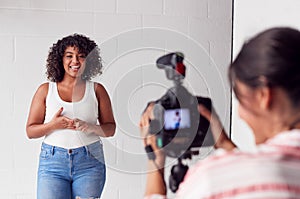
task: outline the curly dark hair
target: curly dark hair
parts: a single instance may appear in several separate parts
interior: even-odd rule
[[[100,56],[100,51],[96,43],[87,37],[83,35],[78,34],[74,34],[65,37],[59,40],[50,47],[46,66],[47,70],[46,72],[48,80],[55,82],[59,82],[63,79],[65,72],[63,65],[63,58],[65,51],[67,47],[78,47],[79,53],[83,53],[86,57],[85,64],[85,69],[81,77],[84,80],[89,80],[97,75],[103,73],[101,72],[102,66],[102,60]]]

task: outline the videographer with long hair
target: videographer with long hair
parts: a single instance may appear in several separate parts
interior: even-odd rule
[[[251,127],[257,146],[255,152],[243,152],[238,150],[234,144],[227,138],[217,114],[213,111],[211,112],[202,105],[198,106],[199,113],[210,121],[211,126],[217,149],[215,154],[199,162],[188,171],[176,194],[176,198],[182,198],[186,199],[199,198],[215,199],[226,198],[300,198],[300,89],[299,85],[300,79],[300,32],[295,29],[283,27],[269,29],[260,33],[245,43],[234,61],[229,68],[229,79],[234,92],[239,102],[239,116]],[[166,188],[163,175],[165,159],[164,151],[156,146],[155,137],[148,134],[149,120],[154,119],[152,110],[154,104],[150,104],[143,114],[140,122],[141,132],[145,145],[151,145],[156,156],[155,160],[148,160],[149,173],[147,179],[145,198],[157,199],[166,198]]]

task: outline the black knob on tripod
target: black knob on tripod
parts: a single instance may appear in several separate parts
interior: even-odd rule
[[[171,191],[175,193],[177,190],[179,186],[179,185],[183,180],[186,173],[188,169],[188,166],[183,164],[182,163],[181,159],[178,159],[178,163],[172,167],[171,172],[169,179],[169,187],[171,190]]]

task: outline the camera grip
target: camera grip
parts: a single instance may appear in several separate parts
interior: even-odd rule
[[[202,132],[199,140],[203,140],[203,142],[201,144],[201,146],[213,146],[215,143],[210,127],[210,122],[204,117],[200,114],[200,121],[201,125],[199,125],[198,130],[198,131]],[[211,111],[212,109],[212,102],[210,98],[198,96],[197,97],[198,104],[200,104],[204,105],[207,109]]]
[[[210,98],[198,96],[197,97],[198,104],[202,104],[203,105],[208,109],[211,111],[212,109],[212,103]]]
[[[145,150],[147,154],[149,160],[155,160],[156,158],[156,156],[151,145],[146,145],[145,148]]]

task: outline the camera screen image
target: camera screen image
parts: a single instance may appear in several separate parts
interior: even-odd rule
[[[164,129],[167,130],[175,130],[179,129],[190,128],[191,124],[190,116],[190,112],[188,108],[183,108],[181,109],[171,109],[165,110],[164,117],[165,124],[164,125]]]

